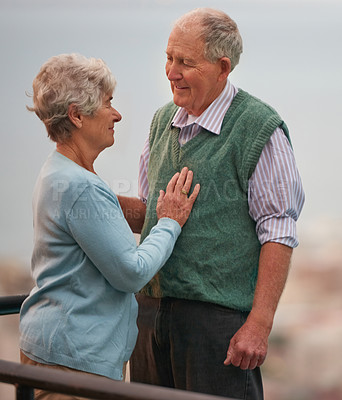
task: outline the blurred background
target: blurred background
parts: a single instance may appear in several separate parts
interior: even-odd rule
[[[0,173],[1,195],[0,220],[0,295],[27,293],[31,289],[30,264],[33,237],[31,206],[32,191],[40,167],[54,147],[48,139],[43,125],[34,114],[28,112],[25,106],[31,104],[32,81],[42,64],[55,54],[75,52],[105,59],[118,81],[113,104],[124,117],[115,129],[115,145],[101,154],[95,164],[97,172],[117,194],[136,196],[139,157],[155,110],[172,98],[164,71],[165,51],[172,21],[195,7],[208,6],[224,10],[237,22],[244,42],[244,51],[239,64],[230,77],[234,84],[269,103],[281,114],[289,127],[296,158],[306,192],[306,202],[298,224],[300,246],[295,250],[289,279],[280,303],[270,341],[269,355],[263,367],[266,400],[342,400],[342,294],[342,244],[341,179],[342,163],[340,155],[342,142],[341,128],[342,56],[340,41],[342,36],[342,1],[335,0],[135,0],[0,0],[0,110],[1,114],[0,137]],[[18,362],[18,316],[0,317],[0,358]],[[14,388],[0,383],[0,399],[14,399]]]

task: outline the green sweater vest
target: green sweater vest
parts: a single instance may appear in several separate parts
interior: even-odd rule
[[[201,183],[201,189],[189,218],[183,228],[170,258],[151,282],[142,289],[142,293],[154,297],[172,297],[210,302],[243,311],[249,311],[252,305],[257,277],[260,246],[255,230],[255,223],[249,215],[248,196],[248,181],[254,170],[265,145],[276,128],[280,126],[288,137],[288,129],[277,113],[269,106],[240,89],[224,117],[220,135],[215,135],[203,129],[197,136],[181,147],[178,143],[179,129],[171,126],[171,122],[178,108],[172,102],[157,111],[151,124],[150,141],[150,156],[148,170],[149,192],[145,222],[141,237],[141,242],[157,222],[156,205],[160,188],[164,191],[172,175],[186,166],[194,172],[193,186],[197,183]]]

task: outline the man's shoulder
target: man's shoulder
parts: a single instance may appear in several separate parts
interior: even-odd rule
[[[153,131],[158,131],[163,130],[167,127],[165,126],[171,125],[172,120],[178,109],[178,105],[177,107],[173,102],[169,102],[163,106],[158,109],[155,113],[151,123],[151,129],[150,138]]]
[[[171,115],[173,117],[179,108],[178,106],[173,103],[175,102],[170,101],[158,109],[155,114],[155,118],[162,118],[167,117],[168,119]]]
[[[268,114],[272,114],[279,115],[275,108],[270,105],[266,101],[262,100],[256,96],[251,94],[246,91],[239,89],[237,94],[234,99],[235,105],[238,106],[241,104],[245,105],[244,106],[244,110],[247,111],[247,110],[254,111],[263,112]],[[245,106],[248,105],[248,107]]]

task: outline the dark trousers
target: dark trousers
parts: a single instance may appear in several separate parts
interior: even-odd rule
[[[242,370],[231,365],[227,366],[223,365],[231,338],[246,320],[247,314],[217,305],[203,302],[183,300],[171,298],[155,299],[138,294],[137,299],[139,306],[138,325],[139,333],[135,349],[130,360],[130,373],[131,381],[156,385],[246,400],[263,400],[263,390],[260,369],[248,370]]]

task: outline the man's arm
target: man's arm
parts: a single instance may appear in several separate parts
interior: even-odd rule
[[[122,196],[118,195],[117,197],[126,219],[130,227],[134,233],[141,233],[142,227],[145,219],[146,209],[146,205],[139,199],[135,197],[130,197]]]
[[[230,343],[225,364],[232,364],[243,369],[252,369],[262,364],[266,356],[268,344],[268,338],[271,331],[275,312],[287,278],[293,248],[298,244],[295,222],[298,218],[304,203],[304,193],[291,146],[284,133],[281,129],[277,128],[264,148],[254,172],[249,182],[249,213],[256,223],[256,229],[259,241],[262,245],[259,261],[259,271],[252,309],[246,322],[234,336]]]
[[[274,316],[287,279],[291,257],[293,249],[283,244],[268,242],[263,245],[261,249],[259,261],[259,269],[254,299],[252,309],[245,323],[232,338],[227,353],[227,357],[223,364],[227,365],[231,364],[242,369],[253,369],[263,363],[266,357],[268,345],[268,338],[272,328]]]

